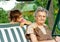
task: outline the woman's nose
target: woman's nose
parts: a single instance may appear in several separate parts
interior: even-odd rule
[[[43,16],[41,16],[41,19],[43,19]]]

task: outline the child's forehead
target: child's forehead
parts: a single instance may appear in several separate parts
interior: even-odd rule
[[[21,16],[21,14],[17,13],[13,14],[13,15],[17,16]]]

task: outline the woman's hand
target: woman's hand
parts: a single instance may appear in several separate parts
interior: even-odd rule
[[[57,41],[55,42],[60,42],[60,37],[58,36],[56,36],[55,40]]]
[[[34,42],[39,42],[37,39],[36,35],[34,34],[30,34],[31,41]]]

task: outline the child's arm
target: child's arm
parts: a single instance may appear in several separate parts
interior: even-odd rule
[[[33,22],[28,21],[26,21],[25,24],[29,25]]]
[[[24,23],[20,23],[20,26],[23,27],[24,25]]]
[[[25,20],[27,19],[22,19],[20,23],[20,25],[21,27],[25,25],[26,23],[26,25],[30,25],[32,22]]]

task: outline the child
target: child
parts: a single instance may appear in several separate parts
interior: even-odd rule
[[[25,25],[26,24],[27,25],[31,24],[31,22],[26,20],[26,19],[23,18],[22,13],[18,10],[17,10],[10,11],[10,15],[9,13],[10,18],[9,16],[11,22],[9,22],[13,24],[19,22],[21,27]]]

